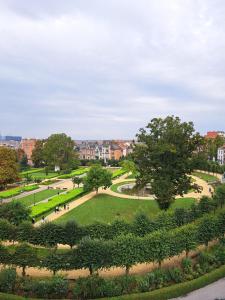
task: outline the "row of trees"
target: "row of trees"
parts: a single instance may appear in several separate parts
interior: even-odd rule
[[[0,240],[16,240],[22,242],[28,242],[32,244],[50,247],[55,247],[59,244],[65,244],[71,247],[78,244],[81,239],[86,237],[109,240],[121,235],[132,234],[136,236],[142,237],[150,233],[157,231],[161,229],[168,230],[179,227],[192,222],[203,216],[205,214],[215,211],[217,207],[221,208],[225,203],[225,186],[222,186],[217,189],[213,200],[204,196],[198,204],[194,204],[190,209],[178,208],[173,211],[175,212],[163,212],[159,214],[152,220],[143,213],[138,214],[132,223],[128,223],[122,220],[115,220],[112,224],[96,223],[84,226],[79,225],[73,221],[69,221],[64,224],[59,224],[49,223],[43,224],[39,227],[33,227],[30,221],[22,222],[30,217],[27,210],[24,211],[20,204],[14,202],[0,206],[0,218],[6,217],[7,219],[0,219]]]
[[[200,219],[196,223],[188,224],[172,230],[161,230],[148,234],[143,237],[139,237],[132,234],[121,235],[112,240],[92,239],[88,237],[81,240],[77,247],[69,251],[60,252],[53,250],[46,255],[38,257],[37,253],[37,249],[25,244],[16,247],[15,252],[10,255],[6,247],[0,246],[0,263],[13,264],[23,268],[23,274],[24,276],[26,267],[31,266],[46,267],[55,273],[59,270],[82,269],[89,269],[90,274],[100,269],[114,267],[124,267],[127,275],[131,267],[139,263],[147,263],[154,262],[158,263],[160,268],[162,261],[180,254],[185,251],[187,256],[191,250],[195,250],[197,246],[203,244],[207,246],[209,242],[215,239],[223,238],[225,231],[225,211],[217,215],[207,215]]]

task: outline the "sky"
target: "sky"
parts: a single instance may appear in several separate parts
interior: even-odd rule
[[[209,130],[225,130],[225,0],[219,0],[46,0],[0,0],[0,134],[5,135],[21,135],[25,137],[45,138],[54,133],[64,132],[76,139],[98,139],[133,138],[141,127],[145,127],[152,118],[170,115],[178,116],[184,121],[193,121],[198,132],[203,133]]]

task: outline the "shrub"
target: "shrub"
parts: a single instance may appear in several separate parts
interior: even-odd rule
[[[177,268],[172,268],[168,270],[169,275],[171,280],[172,281],[176,283],[178,283],[182,282],[183,278],[183,275],[181,269]]]
[[[184,258],[181,263],[182,268],[185,274],[191,274],[192,272],[192,262],[190,258]]]
[[[92,275],[94,276],[89,276],[85,278],[78,278],[76,281],[75,286],[73,290],[73,294],[76,300],[77,299],[87,299],[91,298],[92,299],[99,298],[104,296],[102,289],[103,284],[104,286],[105,280],[97,275]]]
[[[1,292],[5,292],[9,293],[14,291],[15,289],[16,282],[17,278],[16,271],[14,268],[4,268],[0,273],[0,290]]]

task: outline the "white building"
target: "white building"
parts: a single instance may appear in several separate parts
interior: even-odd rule
[[[217,159],[220,165],[224,165],[225,163],[225,145],[223,146],[219,148],[218,147],[217,155]]]

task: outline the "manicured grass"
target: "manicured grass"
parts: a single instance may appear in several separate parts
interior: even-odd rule
[[[20,175],[24,177],[25,176],[28,174],[31,174],[42,171],[45,169],[43,168],[31,168],[25,171],[21,172],[20,171]]]
[[[81,175],[87,173],[89,170],[89,168],[80,168],[78,169],[77,169],[68,174],[65,174],[58,177],[60,179],[66,179]]]
[[[31,176],[33,180],[38,179],[44,180],[45,179],[50,179],[58,176],[58,173],[54,172],[49,172],[47,176],[46,173],[43,171],[39,172],[37,172],[33,174],[31,174]]]
[[[112,297],[106,299],[108,299],[121,300],[119,299],[144,300],[165,300],[175,298],[180,296],[184,296],[193,291],[199,289],[212,283],[224,277],[225,275],[225,266],[223,266],[219,268],[196,279],[189,281],[183,283],[175,284],[169,287],[167,287],[149,292],[133,294],[126,295],[117,297]]]
[[[40,203],[36,205],[31,208],[31,217],[38,217],[52,210],[57,206],[62,205],[71,201],[82,194],[83,194],[83,188],[77,188],[66,193],[58,196],[54,196],[54,197],[48,200],[48,202],[44,203]]]
[[[198,172],[193,172],[193,175],[200,178],[200,179],[204,180],[208,182],[213,181],[218,181],[218,178],[215,176],[209,174]]]
[[[112,175],[113,180],[114,179],[119,177],[126,173],[127,172],[123,169],[119,169],[115,171],[114,171]]]
[[[34,204],[34,202],[37,203],[48,198],[58,194],[64,191],[57,189],[46,189],[48,190],[44,190],[31,195],[26,196],[15,201],[22,203],[26,206],[30,206]]]
[[[13,197],[18,195],[22,193],[27,191],[31,191],[39,188],[39,186],[35,184],[36,185],[30,185],[23,187],[19,187],[4,191],[0,192],[0,198],[4,198],[2,199]]]
[[[81,205],[67,213],[57,220],[57,223],[63,223],[69,220],[75,220],[79,223],[84,225],[93,223],[94,222],[99,222],[110,223],[116,219],[123,219],[127,221],[131,221],[138,212],[143,212],[152,217],[160,211],[157,204],[155,200],[144,200],[128,199],[110,196],[111,195],[102,194],[94,197],[90,200]],[[195,202],[195,198],[182,198],[176,200],[172,205],[171,209],[179,207],[189,207]]]

